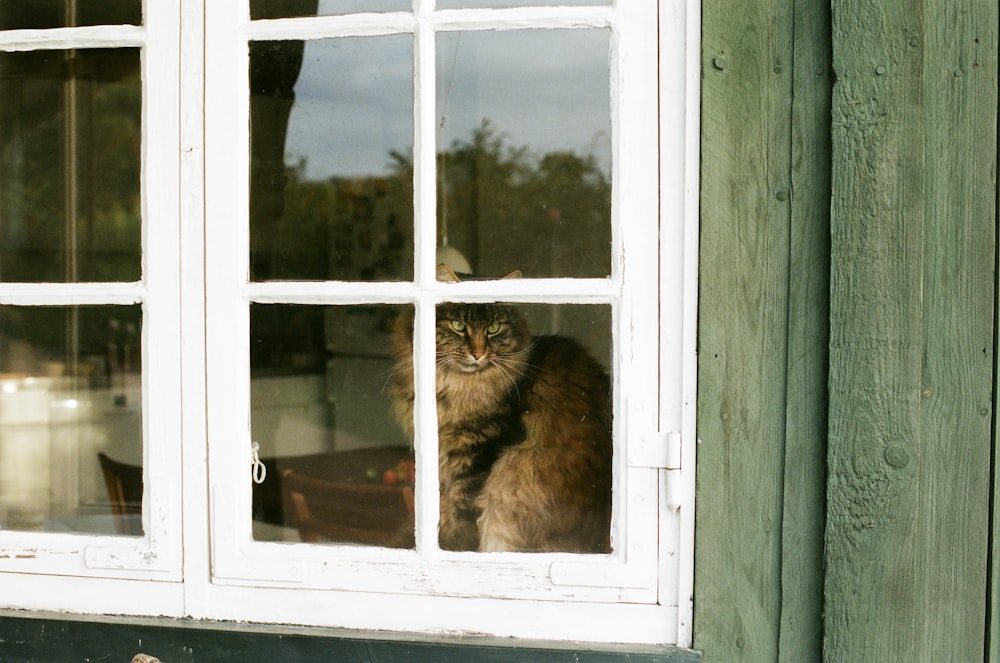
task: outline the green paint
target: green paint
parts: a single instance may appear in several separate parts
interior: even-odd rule
[[[713,661],[806,661],[819,659],[822,641],[822,574],[827,346],[829,165],[829,3],[810,0],[734,4],[720,0],[705,0],[703,7],[702,188],[699,354],[699,428],[694,645]]]
[[[997,4],[986,0],[767,2],[734,7],[720,0],[704,0],[703,6],[702,205],[699,337],[699,447],[694,642],[710,661],[984,660],[1000,660],[1000,593],[987,584],[1000,577],[1000,527],[989,533],[991,492],[994,429],[1000,429],[993,401],[1000,389],[995,374],[997,95]]]
[[[991,445],[990,421],[977,413],[993,396],[994,277],[996,221],[997,11],[996,2],[898,1],[833,2],[833,47],[836,75],[832,108],[830,427],[828,506],[826,538],[825,659],[830,661],[983,660],[986,607]]]

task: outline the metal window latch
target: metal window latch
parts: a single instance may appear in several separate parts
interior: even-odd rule
[[[666,478],[666,505],[672,511],[677,511],[681,505],[683,493],[681,483],[682,455],[682,436],[680,432],[672,431],[665,433],[658,432],[652,434],[640,435],[636,443],[630,445],[628,453],[628,467],[658,469],[665,470]]]
[[[658,432],[650,434],[642,434],[628,449],[628,467],[639,467],[672,470],[680,470],[682,461],[682,438],[681,433],[674,431],[664,433]]]

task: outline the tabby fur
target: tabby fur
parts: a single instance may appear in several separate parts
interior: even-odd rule
[[[578,342],[565,336],[530,336],[524,318],[510,305],[495,303],[442,303],[436,310],[436,385],[439,449],[440,508],[439,545],[446,550],[601,553],[610,551],[611,475],[612,438],[609,376]],[[391,387],[400,424],[412,435],[414,393],[412,361],[413,313],[398,318],[392,342],[399,363]],[[439,278],[458,280],[452,271],[439,269]]]

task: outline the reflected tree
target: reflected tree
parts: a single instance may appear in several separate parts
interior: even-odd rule
[[[456,142],[438,156],[438,200],[439,230],[447,232],[447,240],[466,254],[476,271],[495,276],[517,268],[534,277],[578,277],[607,275],[610,269],[610,228],[611,186],[608,176],[600,169],[594,156],[565,151],[548,153],[537,159],[526,146],[515,146],[485,119],[467,142]]]

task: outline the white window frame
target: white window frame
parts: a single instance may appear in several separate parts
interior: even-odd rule
[[[144,485],[142,517],[144,537],[65,534],[0,530],[0,573],[4,573],[4,595],[21,607],[53,607],[53,597],[66,598],[67,576],[101,579],[128,579],[178,581],[182,577],[179,425],[180,410],[179,277],[178,206],[179,174],[177,122],[179,75],[175,43],[178,33],[178,2],[158,0],[146,9],[144,27],[119,25],[0,31],[0,49],[7,52],[57,49],[140,48],[143,85],[141,171],[142,261],[141,280],[129,283],[0,283],[0,304],[28,306],[109,305],[139,304],[142,308],[142,418]],[[176,604],[180,594],[168,584],[153,583],[149,596],[136,601],[119,597],[110,602],[86,592],[91,610],[134,611],[151,599]]]
[[[135,46],[143,47],[143,281],[129,284],[0,284],[0,304],[143,303],[143,402],[145,489],[142,539],[0,532],[0,572],[5,590],[0,607],[294,624],[433,633],[477,633],[538,639],[691,644],[694,518],[694,441],[697,220],[699,9],[697,0],[659,1],[618,0],[618,6],[432,11],[432,0],[415,0],[415,13],[249,21],[247,1],[145,0],[145,25],[0,32],[0,49]],[[420,358],[432,356],[434,304],[442,300],[506,301],[609,304],[615,327],[615,550],[611,555],[450,553],[436,550],[437,490],[421,490],[417,508],[420,536],[414,551],[255,542],[250,534],[250,514],[249,302],[285,302],[315,304],[397,303],[417,306],[417,385],[433,394],[433,367]],[[249,40],[413,33],[415,45],[415,216],[434,220],[434,31],[450,28],[480,30],[517,27],[612,29],[613,169],[613,266],[611,279],[549,279],[441,284],[434,279],[435,223],[417,225],[414,283],[248,283],[249,104],[246,45]],[[437,486],[436,447],[425,443],[418,452],[418,482]],[[417,425],[433,431],[434,403],[418,396]],[[659,347],[659,362],[648,358]]]

